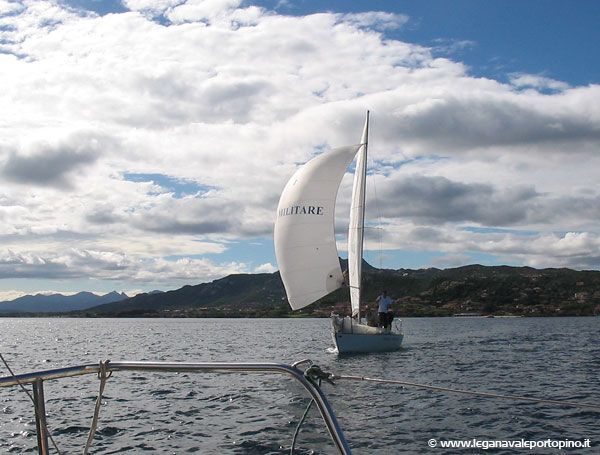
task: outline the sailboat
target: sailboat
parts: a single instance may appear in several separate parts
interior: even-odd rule
[[[316,156],[298,169],[285,186],[278,204],[274,235],[275,250],[281,276],[291,309],[298,310],[342,287],[349,286],[352,315],[342,318],[332,314],[332,336],[338,352],[379,352],[399,349],[404,337],[396,323],[393,328],[372,327],[362,322],[360,316],[362,266],[364,227],[365,195],[369,122],[369,111],[367,113],[360,144],[333,149]],[[343,176],[356,156],[356,161],[348,235],[348,262],[347,279],[341,268],[336,243],[334,227],[336,198]]]

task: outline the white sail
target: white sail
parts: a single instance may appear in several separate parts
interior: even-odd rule
[[[353,185],[352,200],[350,212],[350,219],[348,235],[348,267],[351,305],[353,316],[358,316],[360,309],[362,268],[364,225],[365,197],[366,172],[369,118],[369,113],[368,111],[363,131],[361,142],[361,148],[358,154]]]
[[[335,149],[317,156],[300,168],[292,177],[284,189],[278,205],[274,236],[275,250],[281,276],[290,305],[295,310],[304,307],[344,285],[335,239],[334,222],[335,202],[339,185],[347,168],[354,158],[361,145]]]

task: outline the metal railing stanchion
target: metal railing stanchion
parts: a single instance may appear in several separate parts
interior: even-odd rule
[[[43,379],[38,379],[33,382],[33,394],[35,410],[36,431],[38,444],[38,451],[39,455],[48,455],[49,451],[48,438],[46,421],[45,398],[44,396]]]

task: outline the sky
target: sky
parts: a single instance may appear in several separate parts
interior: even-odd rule
[[[279,194],[299,165],[326,149],[359,142],[366,109],[371,113],[367,225],[365,260],[379,268],[454,267],[471,264],[600,269],[600,187],[600,59],[598,54],[600,1],[395,1],[89,0],[0,0],[0,297],[0,301],[38,292],[91,292],[168,290],[215,280],[229,274],[277,271],[272,234]],[[336,225],[339,253],[344,258],[351,174],[346,174],[339,192]]]

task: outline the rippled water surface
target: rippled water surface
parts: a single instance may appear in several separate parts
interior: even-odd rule
[[[399,352],[338,357],[332,353],[328,319],[18,319],[0,318],[0,351],[17,373],[96,362],[101,359],[203,362],[215,361],[274,362],[292,363],[308,357],[324,370],[336,374],[376,377],[486,392],[600,404],[600,318],[473,319],[440,318],[404,320],[405,344]],[[302,388],[284,376],[198,373],[193,374],[116,372],[107,382],[98,432],[90,453],[101,454],[127,453],[288,454],[294,430],[308,402]],[[354,454],[431,454],[600,453],[600,413],[589,410],[475,397],[415,388],[340,380],[335,386],[323,386]],[[62,453],[82,453],[92,416],[99,383],[96,377],[89,375],[45,383],[48,423]],[[0,389],[0,453],[37,453],[33,408],[22,390],[14,387]],[[429,448],[429,439],[443,440],[546,440],[591,440],[591,449],[554,450],[500,449],[490,450]],[[296,454],[336,454],[315,408],[309,414],[297,443]],[[3,365],[0,375],[8,375]]]

